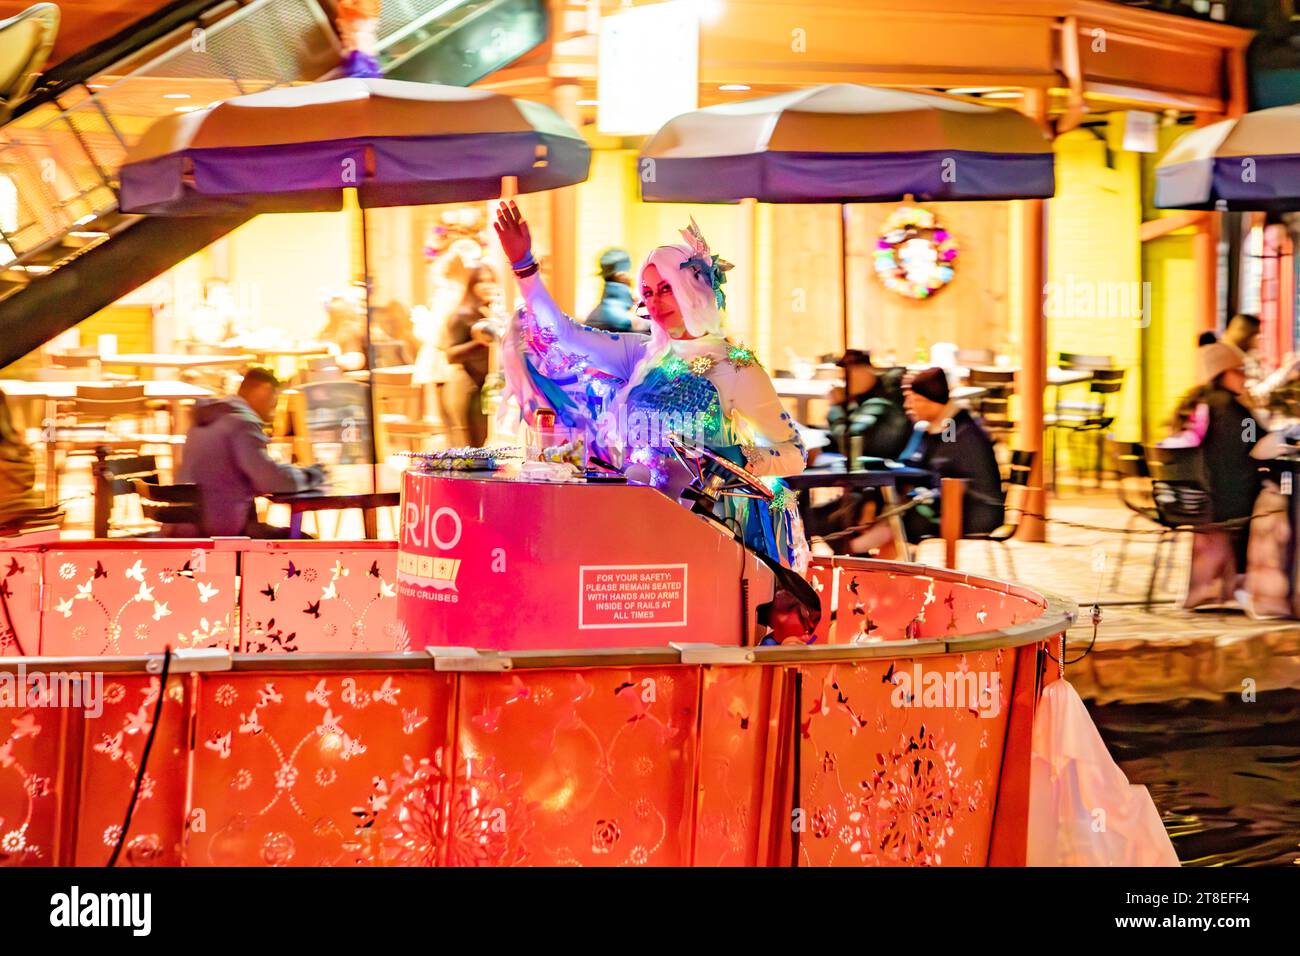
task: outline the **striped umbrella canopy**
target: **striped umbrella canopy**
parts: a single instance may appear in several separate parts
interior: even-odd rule
[[[834,83],[702,109],[673,118],[652,137],[641,154],[642,196],[649,201],[735,202],[747,198],[776,203],[887,202],[911,197],[917,200],[995,200],[1051,197],[1054,192],[1054,159],[1051,139],[1033,120],[1017,112],[939,95]]]
[[[1176,141],[1157,165],[1155,205],[1159,208],[1259,211],[1292,211],[1300,209],[1300,105],[1290,105],[1256,111],[1189,131]]]
[[[574,184],[587,179],[591,151],[579,133],[548,106],[477,89],[381,79],[344,78],[310,85],[280,88],[229,99],[203,110],[172,115],[153,124],[129,153],[120,173],[120,206],[124,212],[163,215],[320,211],[341,209],[344,189],[355,188],[362,208],[481,200],[501,195],[503,177],[517,177],[517,192],[530,192]]]

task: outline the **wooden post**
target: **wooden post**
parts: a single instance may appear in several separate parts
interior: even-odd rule
[[[966,480],[957,478],[941,478],[941,489],[940,532],[945,544],[945,567],[955,569],[957,565],[957,544],[962,535],[963,517],[963,502]]]
[[[95,461],[92,466],[93,478],[93,537],[108,538],[113,498],[113,480],[106,463],[111,449],[101,444],[95,448]]]
[[[1200,222],[1192,241],[1195,278],[1195,308],[1194,318],[1197,331],[1216,331],[1218,321],[1218,249],[1221,214],[1216,212],[1207,216]],[[1196,114],[1195,125],[1201,127],[1221,120],[1223,116],[1213,113],[1204,112]]]
[[[1021,522],[1019,534],[1024,541],[1045,541],[1045,523],[1037,515],[1047,515],[1046,497],[1043,492],[1044,396],[1046,385],[1046,335],[1044,315],[1044,299],[1046,276],[1046,237],[1044,225],[1046,208],[1044,200],[1023,200],[1013,204],[1012,215],[1020,218],[1021,249],[1012,251],[1022,260],[1020,298],[1022,356],[1016,384],[1020,409],[1018,435],[1019,449],[1034,453],[1034,464],[1029,480],[1031,491],[1027,514]],[[1046,121],[1047,103],[1043,91],[1027,90],[1022,108],[1026,115],[1042,123]]]
[[[1202,220],[1193,238],[1193,253],[1196,289],[1196,302],[1195,323],[1197,331],[1215,331],[1217,327],[1218,311],[1217,266],[1217,247],[1219,239],[1219,214],[1214,214]]]

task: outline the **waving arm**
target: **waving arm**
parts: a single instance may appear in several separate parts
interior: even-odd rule
[[[531,236],[526,222],[513,201],[499,204],[494,228],[517,275],[521,292],[527,304],[527,311],[544,332],[541,337],[549,348],[552,341],[564,349],[582,355],[597,369],[625,380],[629,378],[644,350],[644,337],[600,331],[577,322],[560,309],[541,280],[532,253]],[[536,341],[540,336],[524,334],[526,339]]]

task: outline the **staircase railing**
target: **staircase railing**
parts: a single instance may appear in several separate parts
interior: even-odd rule
[[[93,75],[83,73],[80,82],[62,84],[0,130],[0,299],[112,236],[134,220],[117,212],[116,174],[130,144],[158,117],[245,93],[323,75],[338,62],[337,38],[317,0],[256,0],[243,6],[232,2],[209,4],[182,23],[169,18],[170,31],[160,37],[155,29],[141,28],[140,44]]]

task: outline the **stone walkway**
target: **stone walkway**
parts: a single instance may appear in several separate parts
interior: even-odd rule
[[[959,544],[958,565],[961,570],[1003,578],[1012,576],[1026,584],[1070,598],[1080,605],[1079,621],[1068,635],[1067,663],[1083,654],[1093,636],[1088,608],[1097,600],[1103,607],[1094,650],[1066,668],[1068,676],[1082,696],[1103,702],[1113,699],[1153,701],[1189,697],[1213,698],[1251,688],[1258,692],[1277,687],[1300,687],[1300,621],[1254,621],[1237,608],[1185,611],[1174,605],[1186,580],[1191,536],[1183,535],[1171,557],[1167,545],[1163,552],[1155,605],[1143,608],[1158,535],[1131,534],[1122,566],[1118,565],[1123,534],[1095,529],[1124,529],[1130,516],[1112,491],[1071,495],[1051,502],[1047,543],[1010,542],[1016,575],[1010,575],[1005,556],[980,541]],[[931,541],[922,546],[921,561],[936,564],[943,562],[943,542]],[[1139,520],[1133,529],[1154,527]]]

